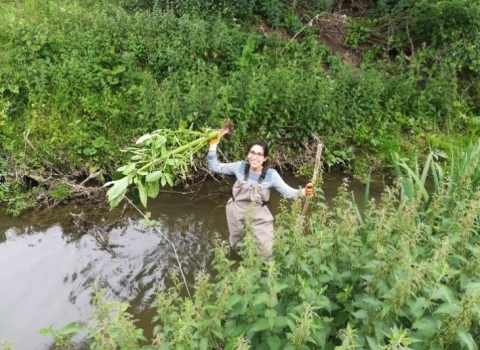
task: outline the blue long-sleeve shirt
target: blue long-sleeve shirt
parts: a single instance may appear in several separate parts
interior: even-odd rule
[[[213,172],[228,175],[235,175],[238,181],[243,181],[244,179],[245,161],[240,161],[228,163],[222,163],[218,161],[216,152],[210,151],[207,156],[208,168]],[[266,189],[274,188],[288,199],[293,199],[301,194],[301,190],[293,188],[287,185],[275,169],[269,168],[267,171],[264,181],[262,183],[262,187]],[[249,172],[248,181],[254,183],[259,182],[260,174]]]

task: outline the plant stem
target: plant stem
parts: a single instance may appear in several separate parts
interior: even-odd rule
[[[146,164],[136,171],[136,173],[141,172],[139,171],[145,170],[154,165],[164,160],[169,158],[174,155],[180,154],[189,149],[193,149],[198,150],[203,144],[212,139],[217,135],[218,131],[210,131],[204,136],[190,142],[171,151],[166,157],[162,158],[158,158],[151,161]]]

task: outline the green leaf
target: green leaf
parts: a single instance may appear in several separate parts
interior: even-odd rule
[[[419,297],[412,300],[409,300],[407,303],[410,309],[410,313],[416,318],[420,318],[424,311],[426,309],[431,306],[431,302],[426,299],[427,298],[421,297]]]
[[[270,336],[267,338],[267,342],[270,350],[276,350],[280,349],[281,345],[281,341],[279,337],[276,335],[272,335],[274,336]]]
[[[224,340],[224,336],[223,333],[218,330],[212,330],[212,332],[215,336],[221,340]]]
[[[372,338],[367,336],[366,338],[368,343],[371,350],[379,350],[383,349],[381,347],[376,340]]]
[[[360,309],[353,313],[353,315],[354,317],[360,319],[368,319],[369,316],[367,311],[365,310]]]
[[[112,208],[117,206],[118,204],[124,197],[129,184],[129,178],[128,176],[119,180],[106,183],[104,186],[105,186],[109,185],[113,183],[113,185],[107,192],[107,198],[109,203]]]
[[[105,139],[105,138],[101,136],[97,138],[92,142],[92,143],[95,148],[99,148],[103,146],[104,145],[106,140]]]
[[[63,335],[67,335],[83,331],[83,327],[82,327],[76,322],[72,322],[63,327],[59,330],[59,333]]]
[[[269,329],[272,330],[274,326],[276,317],[277,315],[276,311],[273,309],[269,309],[265,311],[265,316],[268,320],[269,324]]]
[[[433,295],[433,299],[440,299],[445,301],[449,304],[453,304],[454,302],[454,294],[452,289],[445,285],[441,285],[434,291]]]
[[[254,303],[253,301],[253,306],[256,306],[262,304],[262,303],[265,304],[269,301],[269,294],[265,292],[263,292],[259,294],[255,297]]]
[[[159,190],[159,185],[158,181],[156,182],[146,182],[145,185],[147,196],[151,198],[155,198],[158,196]]]
[[[205,338],[204,338],[200,341],[199,348],[200,346],[200,350],[207,350],[208,348],[208,340]]]
[[[459,315],[462,309],[459,305],[445,303],[441,305],[432,313],[435,314],[444,314],[456,317],[457,316]]]
[[[138,180],[137,187],[139,192],[140,200],[142,204],[146,209],[147,205],[147,193],[146,189],[142,183],[141,179],[139,182]]]
[[[173,187],[174,185],[174,180],[172,175],[167,173],[168,174],[165,174],[166,179],[169,185]]]
[[[469,333],[464,329],[458,329],[457,331],[458,339],[463,348],[463,346],[465,346],[470,350],[477,350],[478,348],[476,343],[471,334]]]
[[[134,163],[130,163],[117,169],[117,171],[121,172],[125,175],[128,175],[134,171],[136,167],[136,164]]]
[[[97,151],[95,148],[87,147],[83,149],[83,154],[88,155],[94,155],[98,152]]]
[[[259,318],[251,327],[249,330],[249,332],[255,332],[267,330],[269,329],[269,323],[268,319],[264,318]]]
[[[136,141],[137,146],[138,145],[153,137],[155,135],[148,134],[146,134],[142,136]]]
[[[413,329],[417,329],[420,334],[424,335],[426,339],[427,338],[437,333],[439,329],[440,323],[440,321],[429,317],[427,318],[423,318],[414,322],[412,326]]]
[[[39,331],[38,329],[38,333],[42,335],[49,335],[53,333],[53,324],[49,326],[50,327],[40,329]]]
[[[160,170],[147,174],[149,175],[146,175],[146,182],[158,182],[160,178],[162,175],[162,171],[158,171]]]
[[[233,306],[233,310],[230,314],[230,315],[228,316],[233,317],[240,315],[244,315],[247,309],[248,303],[248,299],[247,297],[243,297],[240,302],[238,302]]]
[[[327,325],[325,325],[320,329],[316,330],[313,336],[315,339],[320,348],[323,349],[325,348],[326,341],[328,336],[329,336],[331,329],[331,327]]]
[[[238,294],[234,294],[229,297],[228,302],[229,307],[232,308],[234,306],[244,298],[244,297]]]
[[[274,323],[275,327],[280,327],[282,328],[287,326],[288,319],[284,316],[280,316],[275,318]]]

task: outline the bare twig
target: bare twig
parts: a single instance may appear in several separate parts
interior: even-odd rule
[[[36,150],[36,149],[33,144],[32,144],[28,138],[30,131],[30,129],[28,129],[24,131],[23,136],[25,143],[29,145],[35,152]]]
[[[207,175],[206,173],[202,181],[200,181],[200,185],[197,190],[194,194],[189,200],[190,201],[196,196],[202,187],[203,184],[205,179],[206,179]]]
[[[306,27],[311,26],[312,26],[313,22],[319,18],[320,14],[318,14],[315,16],[305,25],[292,37],[281,51],[279,54],[279,55],[283,55],[282,54],[292,41],[296,39],[296,38]]]
[[[90,180],[94,178],[97,178],[102,172],[102,170],[100,170],[90,175],[84,180],[78,185],[81,186],[82,186]]]

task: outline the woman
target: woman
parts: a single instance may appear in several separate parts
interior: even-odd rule
[[[247,148],[247,161],[241,161],[230,163],[220,163],[217,158],[217,146],[223,134],[219,133],[216,139],[211,140],[207,157],[209,170],[218,173],[228,175],[235,175],[237,179],[232,189],[232,196],[227,203],[226,209],[228,226],[230,235],[229,239],[231,246],[235,248],[242,239],[245,216],[251,205],[254,205],[252,226],[254,234],[258,241],[259,252],[266,258],[272,256],[273,238],[273,217],[266,204],[269,204],[270,189],[275,188],[286,198],[293,199],[299,196],[311,195],[313,191],[313,183],[308,183],[304,189],[295,189],[287,185],[280,176],[277,171],[267,166],[268,154],[268,145],[263,141],[254,141]]]

